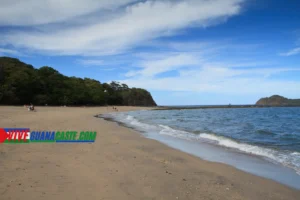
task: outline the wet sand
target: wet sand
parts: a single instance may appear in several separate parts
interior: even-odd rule
[[[39,199],[62,199],[66,200],[83,199],[177,199],[282,199],[300,199],[300,191],[288,187],[270,180],[246,173],[227,165],[202,160],[196,157],[168,147],[156,141],[142,137],[139,133],[133,130],[93,116],[114,111],[110,108],[103,107],[89,108],[49,107],[37,107],[37,112],[28,112],[24,107],[0,107],[0,127],[20,127],[34,130],[87,131],[85,130],[97,131],[97,138],[95,143],[89,144],[65,144],[51,143],[13,144],[0,144],[0,190],[1,200],[12,199],[34,200]],[[132,107],[118,107],[118,111],[126,111],[150,108]]]

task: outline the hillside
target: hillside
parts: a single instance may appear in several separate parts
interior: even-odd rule
[[[300,106],[300,99],[289,99],[282,96],[276,95],[272,95],[274,96],[262,98],[256,102],[256,105],[263,106]]]
[[[5,105],[22,105],[32,103],[38,105],[108,105],[152,106],[156,106],[156,104],[149,92],[143,89],[137,88],[130,88],[125,84],[121,84],[117,82],[107,83],[101,83],[97,80],[86,78],[68,77],[63,75],[53,68],[46,66],[36,69],[31,65],[22,62],[17,59],[8,57],[0,57],[0,104]]]

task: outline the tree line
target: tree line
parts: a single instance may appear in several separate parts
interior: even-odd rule
[[[0,57],[0,104],[5,105],[22,105],[32,103],[36,105],[71,105],[75,106],[84,105],[120,105],[143,106],[157,106],[151,95],[147,90],[139,88],[129,88],[126,84],[122,84],[114,81],[110,83],[102,83],[96,80],[88,78],[69,77],[62,74],[50,67],[46,66],[36,69],[31,65],[26,64],[15,58],[5,57]]]

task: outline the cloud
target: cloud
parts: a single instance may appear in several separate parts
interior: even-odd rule
[[[104,63],[104,61],[103,60],[89,59],[80,59],[76,61],[78,62],[76,63],[78,63],[84,66],[96,66],[103,65]]]
[[[71,0],[26,0],[28,1],[20,0],[1,0],[0,15],[0,25],[15,25],[22,26],[37,25],[53,23],[61,22],[67,20],[80,16],[86,15],[98,11],[113,10],[130,3],[137,1],[138,0]]]
[[[282,56],[291,56],[295,55],[300,54],[300,46],[299,48],[295,48],[287,52],[279,54]]]
[[[145,77],[151,77],[155,75],[159,74],[163,72],[180,69],[180,68],[185,67],[190,67],[195,65],[199,63],[199,60],[191,55],[185,54],[178,54],[173,56],[165,57],[159,60],[146,60],[139,63],[139,66],[143,69],[134,71],[130,71],[125,75],[129,77],[139,75]]]
[[[188,71],[183,73],[178,77],[156,78],[144,78],[146,77],[139,78],[118,80],[132,86],[146,88],[150,90],[163,91],[186,91],[199,93],[200,92],[208,92],[220,94],[242,95],[253,94],[260,94],[264,95],[269,94],[274,94],[281,92],[291,94],[300,93],[300,81],[274,80],[270,80],[265,77],[265,74],[275,74],[269,71],[264,72],[252,71],[238,71],[221,68],[213,68],[211,69],[204,69],[197,71]],[[282,69],[277,71],[285,72],[293,71],[293,69]]]
[[[239,62],[236,58],[228,62],[227,58],[216,62],[214,58],[210,56],[210,53],[195,52],[193,47],[190,52],[172,52],[172,49],[164,54],[161,53],[141,55],[138,69],[128,72],[123,80],[117,80],[130,86],[146,88],[153,91],[172,91],[202,93],[207,92],[220,94],[241,95],[259,94],[262,95],[271,95],[280,92],[283,94],[294,94],[300,92],[300,81],[281,80],[273,79],[274,75],[291,72],[296,73],[300,73],[300,68],[281,66],[274,66],[272,62],[268,62],[268,60],[261,61],[256,59],[253,61],[250,59]],[[179,74],[171,76],[155,76],[164,73],[169,73],[175,69]],[[220,53],[224,53],[223,49],[216,52],[211,52],[211,54]]]
[[[29,1],[6,1],[1,5],[0,16],[0,24],[5,25],[41,25],[30,30],[26,29],[13,29],[8,32],[4,33],[0,40],[0,44],[25,48],[45,54],[64,55],[111,55],[119,53],[159,37],[174,34],[178,31],[190,26],[205,27],[218,23],[223,22],[229,17],[239,14],[241,11],[243,0],[160,0],[152,1],[148,0],[144,1],[94,1],[90,0],[86,1],[74,1],[66,0],[62,3],[54,0],[42,1],[33,0]],[[68,23],[69,21],[76,20],[80,16],[84,18],[89,15],[93,15],[92,21],[87,17],[85,23],[76,24],[76,26]],[[57,23],[54,30],[47,28],[49,23]],[[103,16],[104,10],[109,17]]]
[[[0,48],[0,55],[12,55],[17,56],[22,55],[25,56],[23,54],[16,50],[8,49],[4,48]]]
[[[245,74],[245,72],[262,73],[266,76],[271,73],[278,71],[279,68],[276,69],[266,68],[274,65],[273,61],[271,62],[266,59],[263,61],[256,60],[254,61],[248,58],[246,54],[247,59],[242,59],[243,57],[236,53],[237,48],[240,54],[244,54],[245,49],[247,52],[248,45],[241,45],[243,44],[236,45],[232,43],[228,44],[222,43],[221,45],[213,42],[211,43],[195,42],[194,40],[193,44],[190,42],[183,43],[166,42],[162,45],[163,49],[162,51],[142,53],[142,52],[135,54],[137,61],[132,65],[136,67],[125,74],[126,78],[133,78],[138,77],[147,79],[166,72],[176,71],[185,74],[191,73],[191,75],[200,71],[198,70],[208,69],[221,71],[224,75],[226,69],[230,70],[231,74],[232,72],[239,73],[234,75]],[[234,62],[227,56],[225,57],[221,55],[225,52],[227,54],[233,51],[235,56]],[[156,44],[158,49],[161,49],[161,44]],[[201,74],[206,78],[208,74]],[[286,68],[282,69],[286,71]]]

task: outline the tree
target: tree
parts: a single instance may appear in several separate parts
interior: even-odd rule
[[[0,57],[0,104],[7,104],[11,105],[16,104],[26,104],[33,103],[39,105],[107,105],[135,105],[152,106],[156,105],[149,92],[145,90],[134,88],[130,89],[127,85],[114,81],[109,84],[105,83],[101,84],[101,82],[93,79],[87,78],[68,77],[61,74],[56,70],[48,66],[44,66],[38,69],[33,68],[33,66],[23,63],[17,59],[6,57]]]

